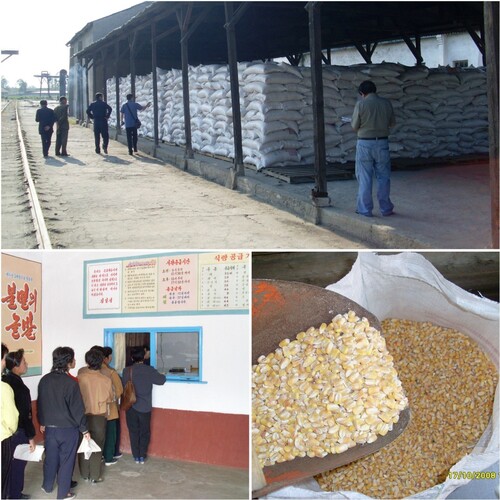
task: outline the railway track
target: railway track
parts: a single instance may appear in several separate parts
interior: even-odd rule
[[[31,153],[25,139],[17,106],[17,101],[8,101],[2,105],[2,245],[2,249],[27,248],[52,249],[52,245],[47,229],[38,197],[31,167]]]

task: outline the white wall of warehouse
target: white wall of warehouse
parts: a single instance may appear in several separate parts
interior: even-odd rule
[[[42,263],[42,376],[50,371],[52,364],[52,351],[59,346],[66,345],[75,349],[76,367],[72,372],[75,376],[80,367],[85,366],[84,355],[93,345],[103,345],[104,328],[168,327],[199,326],[203,327],[203,379],[207,384],[179,383],[168,382],[163,386],[155,386],[153,393],[153,406],[158,408],[238,414],[248,414],[250,407],[250,315],[240,314],[231,314],[83,319],[83,261],[88,260],[148,255],[152,251],[107,252],[101,251],[65,251],[61,252],[11,251],[5,253]],[[23,379],[31,392],[32,400],[37,399],[37,387],[41,376],[34,376]],[[12,350],[16,349],[12,342],[7,345]]]
[[[469,66],[479,67],[483,66],[481,53],[468,33],[457,33],[421,38],[421,50],[424,64],[431,69],[440,66],[447,66],[454,67],[454,61],[467,60]],[[391,62],[398,63],[408,66],[415,66],[415,58],[404,41],[386,42],[378,44],[372,56],[372,63]],[[356,48],[344,48],[331,50],[332,65],[343,65],[364,64],[364,60]]]

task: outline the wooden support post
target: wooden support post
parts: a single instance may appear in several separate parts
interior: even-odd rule
[[[373,46],[372,46],[368,42],[364,47],[362,43],[356,42],[355,45],[358,51],[368,65],[372,63],[372,56],[374,51],[377,44],[375,42]]]
[[[230,78],[231,101],[233,116],[234,158],[233,169],[232,167],[231,177],[228,182],[228,186],[235,190],[237,177],[245,175],[243,162],[241,117],[238,70],[237,63],[236,35],[235,28],[235,24],[247,7],[247,4],[242,4],[236,14],[234,12],[234,7],[232,2],[225,2],[225,15],[226,25],[225,23],[228,53],[228,59]]]
[[[83,103],[83,114],[85,117],[86,111],[86,109],[91,101],[89,94],[88,72],[88,66],[89,64],[86,58],[85,61],[85,90],[84,92],[85,96],[85,100]]]
[[[130,48],[129,56],[129,60],[131,76],[131,94],[135,97],[135,79],[136,75],[135,62],[135,46],[136,36],[137,32],[134,32],[129,39],[129,50]]]
[[[76,81],[77,105],[77,109],[75,110],[77,119],[81,122],[86,121],[86,117],[83,100],[83,80],[82,76],[83,72],[83,62],[82,58],[78,58],[77,67],[76,65],[77,70]]]
[[[106,102],[108,101],[107,88],[107,66],[105,63],[106,58],[103,56],[101,57],[102,75],[103,86],[105,94],[105,98]]]
[[[499,248],[499,55],[499,2],[484,2],[485,45],[486,49],[487,73],[487,89],[489,120],[489,154],[490,176],[491,208],[492,248]]]
[[[90,97],[95,96],[96,92],[98,91],[97,88],[97,71],[96,58],[96,54],[92,54],[92,61],[88,68],[89,72],[91,69],[92,73],[92,90],[90,93]]]
[[[478,49],[481,53],[482,55],[483,65],[486,66],[486,56],[485,49],[484,34],[484,30],[480,30],[480,35],[479,35],[469,26],[467,26],[467,31],[471,37]]]
[[[185,162],[184,169],[187,170],[187,160],[194,158],[192,146],[191,125],[190,110],[189,87],[188,60],[188,37],[185,36],[188,30],[192,5],[193,4],[188,4],[187,11],[185,5],[182,5],[177,12],[177,16],[180,29],[181,41],[182,80],[184,113],[185,138],[186,142],[185,149]]]
[[[312,191],[312,198],[314,203],[319,206],[327,206],[331,203],[327,193],[326,164],[325,130],[324,121],[324,100],[323,95],[321,37],[321,14],[320,12],[321,2],[308,2],[306,8],[309,14],[309,38],[311,58],[311,69],[313,105],[314,146],[315,156],[314,168],[315,172],[315,187]],[[319,219],[315,222],[319,223]]]
[[[114,66],[115,78],[115,106],[116,122],[115,141],[121,133],[120,105],[120,81],[118,67],[119,69],[119,43],[117,40],[115,47],[115,62]]]
[[[152,64],[153,92],[153,109],[154,131],[154,143],[153,156],[156,156],[156,152],[159,141],[159,121],[158,100],[157,69],[157,53],[156,30],[156,23],[153,21],[151,29],[151,48],[152,52],[151,56]]]
[[[410,37],[406,35],[403,35],[403,38],[408,47],[414,56],[416,60],[416,65],[422,65],[423,63],[423,59],[421,53],[420,41],[420,37],[416,37],[416,43],[414,44]]]
[[[321,56],[322,62],[326,65],[331,65],[331,50],[329,47],[326,51],[326,56],[321,50]]]

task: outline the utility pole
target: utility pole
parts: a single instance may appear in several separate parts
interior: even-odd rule
[[[13,55],[18,55],[20,51],[16,50],[1,50],[1,55],[6,55],[8,56],[1,60],[2,64],[5,61]]]

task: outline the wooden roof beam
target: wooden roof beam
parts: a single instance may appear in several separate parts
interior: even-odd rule
[[[359,42],[355,42],[355,46],[360,54],[368,65],[372,63],[372,56],[376,47],[377,47],[377,42],[373,43],[373,45],[369,42],[367,42],[364,46],[363,44]]]

